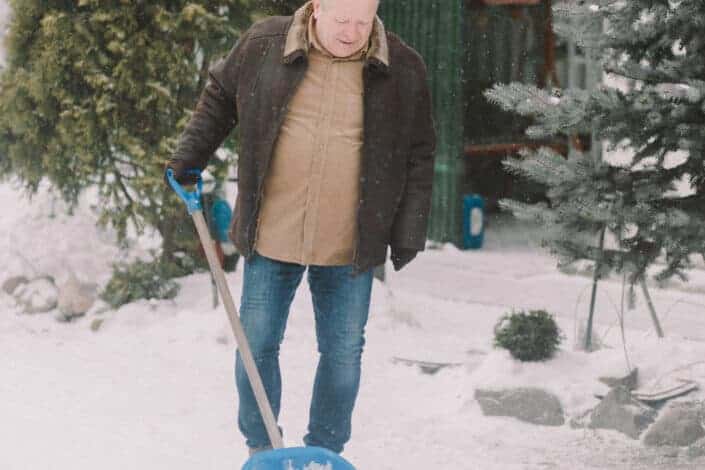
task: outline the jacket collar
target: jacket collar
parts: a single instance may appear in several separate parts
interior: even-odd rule
[[[296,11],[288,28],[283,55],[283,62],[290,63],[302,56],[307,56],[311,45],[308,36],[308,24],[310,17],[313,13],[313,3],[309,1]],[[386,70],[390,65],[388,45],[385,28],[380,18],[376,15],[370,39],[370,44],[365,56],[366,62],[381,66]]]

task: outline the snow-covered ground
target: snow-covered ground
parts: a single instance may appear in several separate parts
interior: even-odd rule
[[[665,288],[649,287],[668,339],[656,339],[640,292],[635,310],[625,310],[627,353],[626,357],[616,319],[622,291],[618,278],[602,283],[597,295],[596,332],[606,346],[592,355],[573,350],[576,325],[584,323],[589,301],[590,275],[558,273],[553,259],[535,247],[538,228],[520,224],[506,217],[490,217],[484,248],[462,252],[450,246],[425,252],[398,274],[387,268],[387,284],[375,280],[360,394],[353,423],[353,438],[343,455],[361,470],[652,469],[705,468],[703,459],[692,461],[673,451],[647,449],[617,432],[527,425],[512,418],[485,418],[473,396],[474,388],[513,385],[541,386],[558,395],[570,416],[596,405],[595,393],[605,393],[597,376],[626,374],[628,364],[638,367],[643,381],[655,380],[675,369],[698,380],[705,378],[705,316],[705,271],[696,270],[689,284],[672,282]],[[83,469],[239,469],[247,455],[235,423],[237,402],[233,377],[234,344],[223,308],[212,309],[210,278],[204,273],[182,278],[180,295],[173,301],[142,301],[108,313],[93,313],[71,323],[58,323],[51,314],[22,315],[9,296],[0,293],[0,470]],[[97,229],[89,198],[70,218],[45,190],[30,203],[11,183],[1,183],[0,282],[14,274],[49,273],[60,281],[73,270],[80,279],[103,283],[108,279],[110,263],[122,256],[110,232]],[[287,445],[298,446],[304,431],[317,356],[310,296],[304,280],[294,301],[282,352],[284,394],[281,420]],[[543,307],[555,314],[566,338],[556,358],[543,364],[521,364],[491,345],[493,328],[500,316],[511,309]],[[432,375],[393,359],[399,358],[457,363]],[[240,297],[241,267],[228,278],[235,299]],[[97,317],[105,320],[95,333],[89,326]]]

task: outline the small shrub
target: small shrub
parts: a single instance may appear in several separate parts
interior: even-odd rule
[[[183,256],[171,262],[166,262],[156,258],[151,261],[138,260],[130,264],[124,263],[114,264],[112,277],[106,286],[100,294],[100,298],[114,308],[118,308],[123,305],[139,299],[170,299],[175,297],[179,290],[179,286],[173,279],[193,272],[195,268],[195,262],[188,256]]]
[[[500,319],[494,329],[495,337],[494,343],[496,347],[508,349],[513,357],[522,361],[540,361],[550,358],[556,350],[562,339],[561,333],[553,317],[544,310],[532,310],[527,314],[523,311],[506,314]]]

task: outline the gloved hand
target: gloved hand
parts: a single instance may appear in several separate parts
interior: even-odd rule
[[[392,248],[391,258],[395,271],[398,271],[416,257],[418,250],[406,248]]]
[[[198,179],[198,175],[193,173],[188,172],[189,168],[185,168],[181,161],[170,161],[166,163],[164,171],[164,180],[166,185],[171,189],[171,186],[166,176],[166,170],[171,168],[174,174],[174,177],[180,185],[193,185],[197,183]]]

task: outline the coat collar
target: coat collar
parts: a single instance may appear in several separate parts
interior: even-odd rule
[[[308,36],[308,24],[310,17],[313,13],[313,3],[309,1],[296,11],[288,28],[283,55],[283,61],[286,63],[291,63],[299,57],[307,55],[311,46]],[[389,66],[390,62],[389,57],[389,50],[385,28],[380,18],[376,15],[375,18],[370,40],[370,44],[365,57],[366,61],[371,64],[381,65],[386,70]]]

